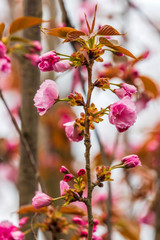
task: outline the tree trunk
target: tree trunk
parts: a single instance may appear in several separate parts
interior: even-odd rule
[[[24,61],[22,64],[22,82],[21,86],[22,102],[21,112],[22,128],[22,133],[28,142],[29,145],[36,163],[37,165],[37,141],[38,119],[38,115],[35,107],[33,104],[33,99],[37,89],[38,89],[40,81],[40,74],[38,68],[31,65],[29,61]],[[32,166],[27,154],[26,150],[21,143],[20,154],[19,180],[18,187],[19,185],[20,206],[28,204],[31,204],[32,199],[37,189],[37,184],[36,173]],[[24,16],[29,16],[42,17],[42,4],[41,0],[24,0]],[[24,37],[33,40],[40,40],[40,30],[39,25],[35,27],[26,29],[24,32]],[[34,239],[33,234],[28,234],[25,240]]]

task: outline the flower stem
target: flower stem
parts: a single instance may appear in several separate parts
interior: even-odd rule
[[[92,205],[92,186],[91,177],[90,158],[90,152],[91,144],[89,130],[90,123],[88,110],[90,106],[91,95],[93,90],[92,77],[92,68],[94,60],[91,57],[89,64],[87,65],[88,75],[88,86],[87,101],[84,107],[85,113],[85,138],[84,142],[85,146],[85,154],[86,166],[87,178],[88,192],[86,206],[87,204],[88,222],[88,240],[92,240],[93,224]]]

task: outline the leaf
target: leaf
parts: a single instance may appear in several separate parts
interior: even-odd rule
[[[20,30],[26,29],[27,28],[32,27],[41,23],[44,22],[41,18],[38,18],[29,16],[26,16],[18,18],[12,22],[9,28],[9,33],[12,34]]]
[[[58,28],[48,29],[44,28],[44,30],[48,31],[47,34],[50,35],[62,38],[66,38],[68,33],[76,31],[75,32],[77,31],[78,33],[79,31],[73,28],[69,27],[60,27]]]
[[[45,213],[47,211],[47,207],[45,207],[38,209],[33,208],[33,206],[31,205],[24,205],[22,206],[21,206],[17,213],[19,214],[34,213]]]
[[[0,22],[0,40],[2,37],[3,33],[5,26],[6,25],[2,22],[1,24]]]
[[[71,205],[73,206],[62,206],[60,210],[61,213],[70,214],[84,216],[86,216],[86,212],[81,208],[80,208],[75,205]]]
[[[90,25],[89,25],[86,14],[83,15],[85,15],[85,19],[87,26],[89,34],[91,33]]]
[[[77,40],[80,36],[82,36],[86,35],[84,32],[80,31],[76,31],[78,30],[70,32],[67,34],[67,37],[64,42],[68,42]]]
[[[17,42],[21,42],[28,43],[32,42],[30,40],[19,37],[15,36],[11,36],[9,39],[11,40],[9,41]]]
[[[91,32],[93,32],[95,24],[96,15],[97,9],[97,3],[95,6],[94,17],[92,23]]]
[[[110,41],[103,37],[100,37],[99,40],[100,43],[106,46],[115,50],[116,51],[124,54],[135,59],[137,58],[131,53],[131,52],[124,48],[120,46],[117,46],[111,43]]]
[[[133,221],[135,220],[130,220],[125,218],[121,218],[116,224],[116,228],[126,240],[140,240],[140,228],[137,222]]]
[[[157,98],[159,94],[159,90],[157,85],[151,78],[144,76],[139,76],[140,79],[143,83],[145,91],[149,94],[149,96],[153,98]]]
[[[107,36],[116,35],[121,35],[116,29],[109,25],[105,25],[101,27],[96,34],[97,35],[103,35]]]

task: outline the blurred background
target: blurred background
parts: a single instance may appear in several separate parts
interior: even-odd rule
[[[70,25],[77,29],[85,31],[84,11],[91,22],[94,12],[95,4],[98,4],[97,16],[95,30],[106,24],[110,25],[125,35],[113,37],[124,47],[130,51],[137,57],[136,61],[124,56],[118,56],[108,52],[104,58],[104,63],[95,63],[93,77],[95,81],[100,76],[109,76],[114,83],[124,82],[134,84],[138,87],[138,93],[135,97],[138,115],[136,123],[126,132],[118,135],[114,125],[110,125],[107,117],[96,126],[96,132],[91,133],[92,148],[91,152],[93,175],[95,168],[102,160],[101,153],[104,148],[106,164],[115,163],[128,154],[136,154],[141,158],[142,166],[132,170],[116,170],[111,177],[115,180],[109,185],[105,184],[103,188],[94,190],[94,212],[103,224],[98,230],[97,234],[105,233],[107,228],[103,222],[102,215],[103,210],[102,205],[98,206],[101,195],[106,202],[109,195],[111,199],[110,206],[112,210],[112,239],[117,240],[127,239],[132,240],[157,240],[160,235],[160,141],[160,106],[159,90],[160,68],[160,0],[153,0],[89,0],[66,0],[43,0],[43,19],[51,21],[42,24],[46,28],[50,28]],[[65,135],[63,124],[76,118],[82,111],[81,107],[70,108],[67,104],[62,103],[54,106],[44,116],[39,118],[39,129],[38,154],[40,174],[45,182],[49,195],[59,197],[59,182],[63,177],[59,172],[60,166],[64,165],[74,172],[84,167],[84,149],[83,142],[75,143],[70,143]],[[19,207],[19,201],[17,184],[19,161],[19,138],[4,105],[1,100],[0,108],[0,220],[9,220],[17,225],[18,219],[16,212]],[[0,87],[13,115],[21,127],[20,113],[21,103],[21,67],[18,59],[13,56],[12,63],[12,73],[6,78],[0,77]],[[75,69],[62,74],[50,72],[41,73],[41,82],[47,79],[54,79],[60,88],[60,97],[64,98],[71,92],[76,91],[85,94],[87,73],[81,66],[80,72]],[[6,22],[5,35],[11,22],[18,17],[23,16],[23,0],[0,0],[0,22]],[[75,46],[68,43],[62,44],[60,39],[41,33],[42,54],[53,49],[61,53],[69,55],[75,51]],[[98,89],[94,92],[92,100],[98,109],[105,107],[119,99],[109,91],[104,92]],[[22,32],[18,32],[19,36],[22,37]]]

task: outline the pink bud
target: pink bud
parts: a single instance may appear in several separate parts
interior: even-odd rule
[[[85,230],[81,231],[81,235],[80,233],[81,237],[87,237],[88,236],[88,232]]]
[[[142,166],[141,163],[141,162],[137,155],[129,155],[127,156],[123,158],[122,158],[121,162],[125,165],[126,168],[132,168],[138,166]]]
[[[72,219],[73,223],[80,225],[83,225],[83,221],[82,218],[78,217],[73,217]]]
[[[37,109],[38,112],[41,116],[45,114],[48,109],[53,105],[58,98],[58,87],[54,81],[47,79],[41,85],[39,90],[37,90],[37,92],[33,100],[34,100],[34,104]]]
[[[6,46],[2,43],[4,42],[0,41],[0,58],[3,58],[5,56],[6,52]]]
[[[63,60],[56,62],[53,66],[53,70],[56,72],[63,72],[69,69],[70,67],[71,69],[71,65],[69,64],[73,63],[68,60]]]
[[[20,219],[19,222],[19,226],[21,227],[26,224],[27,220],[28,222],[28,217],[24,217]]]
[[[10,234],[13,240],[24,240],[25,238],[25,236],[23,232],[19,231],[13,231],[15,232],[11,232],[11,234]]]
[[[66,174],[64,177],[64,181],[67,182],[71,181],[73,179],[73,175],[71,174]]]
[[[37,191],[35,196],[34,196],[32,200],[32,204],[35,209],[37,209],[50,205],[52,202],[53,198],[52,198],[46,194],[41,192]]]
[[[66,182],[62,180],[61,182],[60,180],[60,192],[61,196],[64,196],[66,192],[66,189],[67,191],[70,187]]]
[[[85,169],[81,169],[77,171],[77,175],[80,176],[84,175],[86,172],[86,170]]]
[[[60,171],[61,173],[68,174],[69,172],[69,171],[65,166],[61,166]]]
[[[132,94],[136,94],[137,90],[137,88],[133,85],[128,84],[124,83],[122,83],[120,84],[121,88],[115,89],[114,91],[117,96],[121,99],[126,96],[130,97],[131,99],[132,95]]]

